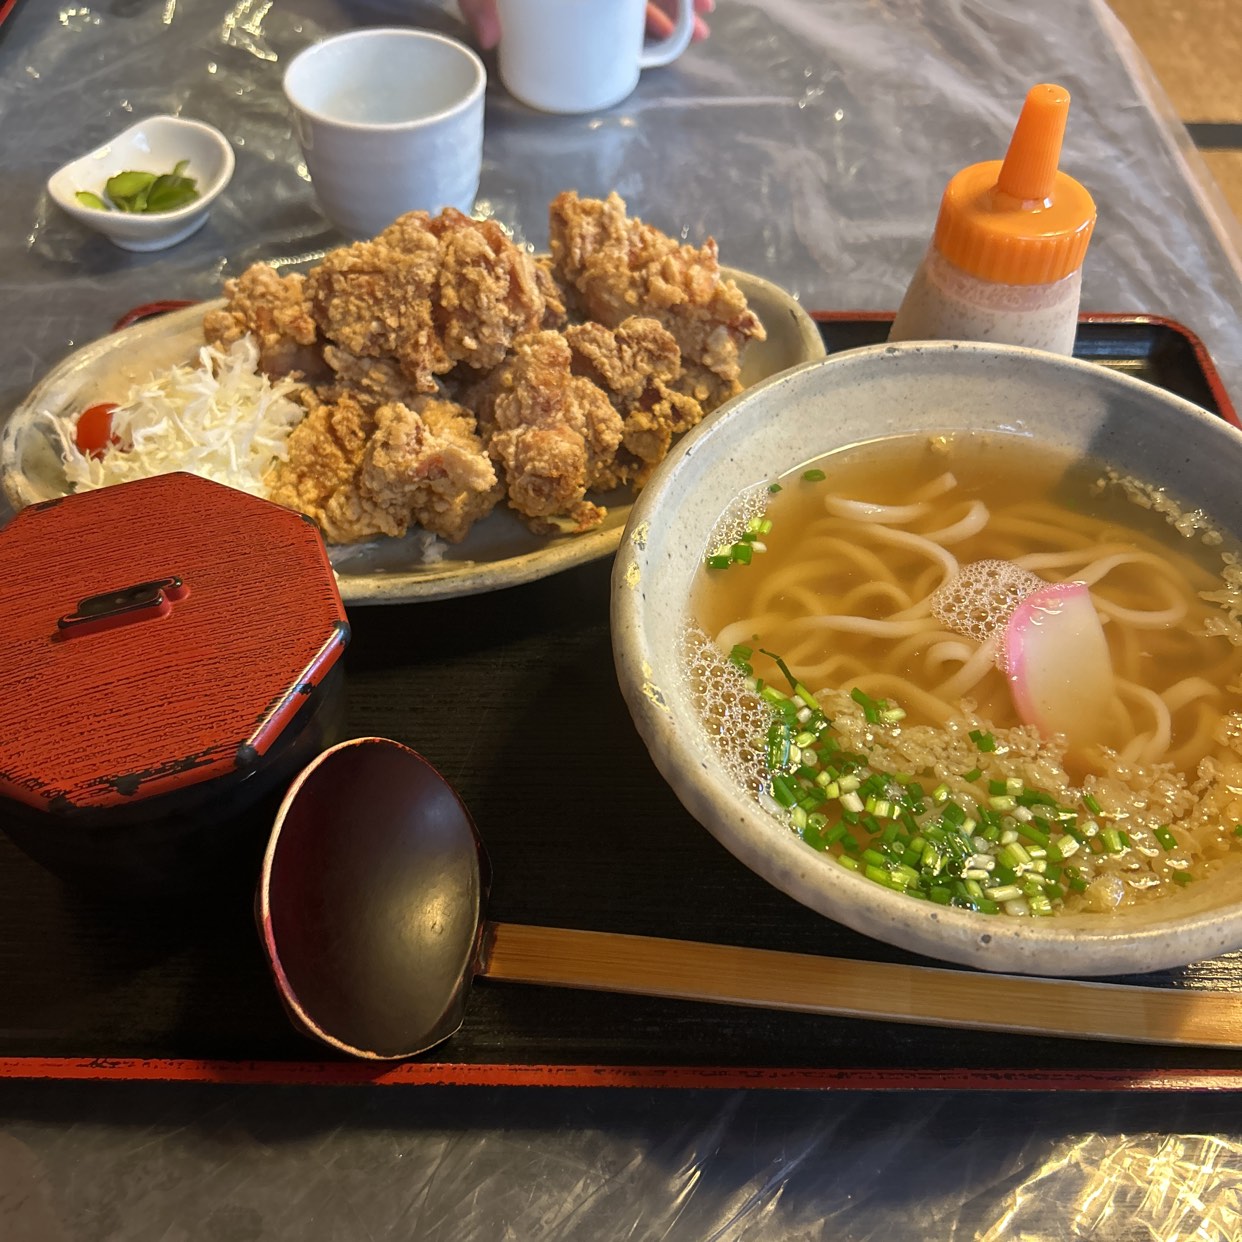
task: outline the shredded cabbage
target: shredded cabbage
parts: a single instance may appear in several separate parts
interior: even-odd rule
[[[65,474],[74,491],[85,491],[170,472],[186,471],[258,496],[266,496],[265,476],[276,461],[287,459],[289,434],[304,416],[304,409],[288,397],[299,385],[290,378],[273,382],[258,370],[259,347],[248,335],[224,350],[206,344],[199,350],[197,364],[176,366],[132,387],[111,414],[114,443],[98,458],[81,453],[74,441],[78,412],[48,415],[61,445]]]

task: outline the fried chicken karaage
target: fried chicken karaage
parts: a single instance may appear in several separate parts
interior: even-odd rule
[[[289,436],[287,460],[276,465],[269,487],[269,499],[312,516],[332,543],[351,543],[381,535],[401,536],[413,523],[452,543],[463,539],[474,522],[492,510],[504,494],[495,469],[475,428],[475,418],[468,409],[436,398],[418,397],[409,406],[395,402],[371,408],[345,395],[330,404],[309,397],[310,412]]]
[[[587,494],[643,485],[678,436],[739,389],[740,351],[765,333],[735,284],[721,277],[714,243],[682,245],[626,214],[622,199],[586,200],[569,191],[552,202],[550,217],[552,255],[538,259],[516,245],[495,221],[476,221],[455,210],[404,215],[373,239],[333,249],[305,275],[283,275],[260,263],[225,285],[226,303],[203,320],[206,339],[224,346],[250,332],[258,342],[265,372],[300,376],[306,416],[290,435],[287,459],[274,468],[268,485],[271,499],[312,516],[332,544],[402,535],[413,525],[455,543],[502,500],[536,533],[579,533],[600,524],[607,512]]]
[[[573,354],[572,370],[603,390],[623,418],[621,442],[609,467],[596,472],[594,486],[607,490],[627,484],[640,488],[667,453],[673,438],[700,422],[705,411],[698,402],[673,387],[681,371],[680,351],[672,334],[654,319],[635,316],[624,320],[615,330],[594,322],[570,326],[563,332]]]
[[[449,207],[428,225],[441,242],[441,261],[436,318],[448,357],[479,371],[501,364],[517,336],[542,326],[549,309],[534,257],[514,244],[495,221],[476,221]]]
[[[627,216],[625,202],[614,192],[605,200],[582,199],[569,190],[554,198],[550,210],[550,243],[554,270],[563,283],[576,291],[585,316],[613,328],[634,314],[654,318],[673,334],[685,363],[704,368],[718,379],[717,385],[699,387],[713,404],[740,391],[740,352],[749,341],[765,339],[765,330],[734,282],[721,277],[715,240],[708,238],[702,247],[683,245],[639,219]]]
[[[225,349],[246,335],[252,336],[259,348],[259,368],[270,376],[315,374],[322,367],[315,348],[318,342],[317,328],[305,292],[305,277],[296,273],[283,276],[266,263],[251,265],[240,277],[226,281],[224,288],[226,306],[206,312],[202,328],[207,342]]]
[[[622,439],[622,418],[603,391],[587,379],[572,374],[573,354],[565,337],[555,331],[543,330],[517,337],[512,355],[470,394],[492,456],[502,469],[509,503],[532,529],[540,533],[579,532],[600,524],[605,510],[584,499],[587,490],[600,488]]]
[[[453,365],[435,321],[441,254],[440,243],[427,226],[428,218],[423,212],[404,216],[371,241],[358,242],[329,252],[307,275],[306,289],[313,316],[323,336],[348,356],[394,364],[418,392],[436,393],[435,375],[448,371]]]

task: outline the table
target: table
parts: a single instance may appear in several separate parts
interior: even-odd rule
[[[1237,1235],[1242,1132],[1232,1094],[579,1089],[284,1087],[0,1081],[0,1239],[17,1241],[174,1239],[551,1238],[767,1239],[1172,1237]],[[567,185],[593,195],[616,188],[639,215],[672,232],[717,237],[727,262],[783,283],[813,309],[893,308],[926,243],[944,180],[963,163],[999,155],[1026,87],[1051,77],[1075,95],[1064,162],[1096,195],[1102,219],[1085,268],[1083,309],[1167,314],[1202,335],[1235,402],[1242,398],[1242,245],[1179,127],[1103,0],[1047,0],[1036,18],[1016,0],[721,0],[712,38],[669,69],[647,73],[632,100],[597,118],[544,118],[490,89],[480,206],[542,249],[547,199]],[[0,161],[6,224],[0,235],[0,406],[8,410],[52,363],[141,301],[211,296],[225,277],[257,258],[303,259],[338,241],[318,215],[279,95],[279,75],[292,53],[323,33],[360,24],[416,24],[461,34],[452,9],[420,0],[115,0],[107,6],[23,2],[0,32]],[[81,231],[49,204],[41,185],[52,168],[141,116],[170,109],[219,125],[237,148],[237,176],[203,233],[163,255],[130,256]]]

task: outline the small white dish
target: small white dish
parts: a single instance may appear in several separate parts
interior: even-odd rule
[[[139,121],[108,142],[59,168],[47,181],[48,193],[61,209],[81,223],[101,233],[120,248],[140,252],[160,250],[184,240],[204,225],[212,204],[229,182],[235,166],[233,150],[224,135],[208,124],[165,114]],[[196,180],[199,197],[174,211],[147,214],[103,210],[82,205],[74,196],[82,190],[102,196],[107,179],[123,171],[170,172],[180,161],[189,161],[185,173]]]

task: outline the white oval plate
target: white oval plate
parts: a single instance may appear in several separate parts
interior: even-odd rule
[[[634,498],[627,490],[591,498],[608,507],[604,524],[583,535],[548,537],[532,534],[510,510],[499,508],[475,525],[463,543],[451,546],[440,562],[423,562],[420,549],[426,537],[417,530],[402,538],[381,538],[363,543],[328,547],[341,593],[346,604],[394,603],[468,595],[520,584],[615,553]],[[0,434],[0,482],[13,509],[66,495],[69,489],[47,419],[37,417],[110,400],[156,371],[191,361],[202,342],[201,318],[220,301],[189,307],[121,330],[76,351],[49,373],[10,417]],[[724,267],[721,274],[735,281],[764,325],[768,339],[748,346],[741,376],[746,387],[795,365],[825,356],[817,325],[791,296],[765,279]]]

